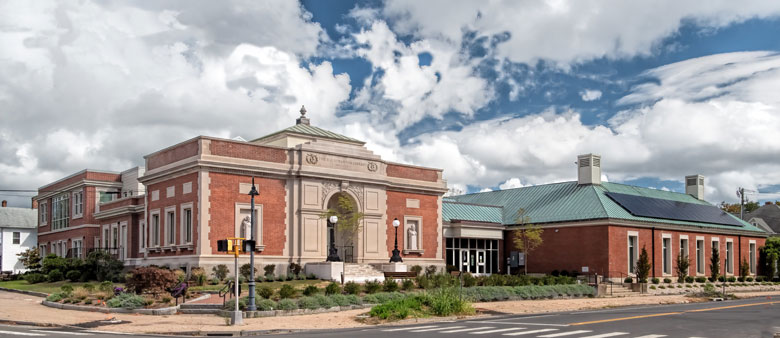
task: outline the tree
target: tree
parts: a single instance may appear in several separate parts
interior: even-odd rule
[[[729,213],[736,214],[740,214],[740,207],[739,203],[730,204],[723,201],[717,206],[721,209]],[[761,206],[758,202],[754,201],[750,201],[746,200],[744,206],[744,213],[748,213],[753,211],[757,209]]]
[[[771,280],[774,276],[777,269],[778,259],[780,259],[780,237],[771,237],[766,240],[765,245],[760,248],[760,262],[759,266],[763,269],[763,274],[767,276]]]
[[[337,200],[336,206],[327,210],[319,216],[326,219],[327,219],[331,216],[338,216],[338,221],[335,230],[341,237],[346,239],[346,244],[351,246],[355,237],[362,229],[362,220],[364,217],[364,213],[358,212],[351,198],[345,194],[339,194]]]
[[[688,272],[690,265],[689,259],[687,255],[683,255],[681,251],[677,256],[676,261],[676,273],[678,277],[678,283],[683,283]]]
[[[42,259],[40,255],[40,252],[38,248],[32,248],[17,254],[19,260],[25,267],[27,269],[32,272],[39,272],[42,267],[41,263]]]
[[[711,281],[717,281],[717,279],[719,275],[720,267],[719,249],[713,245],[711,254],[710,263]]]
[[[750,274],[750,266],[747,260],[743,258],[742,262],[741,262],[739,267],[740,277],[744,278]]]
[[[647,279],[651,270],[651,266],[646,248],[644,245],[643,247],[637,261],[635,271],[636,271],[637,279],[641,283],[647,283]]]
[[[219,265],[212,267],[212,271],[215,277],[221,281],[223,281],[227,276],[229,272],[227,265],[223,264],[219,264]]]
[[[542,238],[543,230],[540,226],[531,223],[530,218],[531,217],[525,216],[525,210],[521,208],[517,211],[518,216],[515,221],[513,239],[514,247],[523,253],[525,259],[524,270],[524,274],[527,274],[527,269],[529,258],[529,253],[544,243]]]

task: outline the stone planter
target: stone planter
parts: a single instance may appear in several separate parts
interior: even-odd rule
[[[643,294],[648,292],[648,283],[632,283],[630,286],[632,291],[634,292],[638,292],[643,293]]]

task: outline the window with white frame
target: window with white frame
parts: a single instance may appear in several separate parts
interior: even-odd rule
[[[697,274],[703,274],[705,273],[704,252],[705,248],[704,247],[704,240],[702,239],[697,239],[696,242],[696,268]]]
[[[727,240],[726,243],[726,252],[725,263],[726,267],[725,269],[727,274],[732,274],[734,273],[733,264],[733,243],[731,240]]]
[[[159,247],[160,245],[160,218],[159,213],[155,214],[151,214],[151,240],[152,241],[151,246],[154,246]]]
[[[636,274],[636,268],[638,256],[638,235],[636,234],[629,233],[628,238],[628,274]]]
[[[756,272],[756,243],[752,241],[749,244],[749,258],[750,270],[750,274],[755,274]]]
[[[71,243],[72,251],[72,256],[75,258],[82,258],[82,254],[83,242],[81,239],[73,239]]]
[[[52,200],[52,229],[54,230],[66,228],[69,226],[69,212],[70,204],[69,199],[70,193],[65,193],[54,197]]]
[[[681,235],[680,242],[680,254],[683,258],[684,260],[689,261],[689,254],[688,249],[689,251],[688,244],[688,238],[686,237],[682,237]],[[686,271],[687,275],[688,271]]]
[[[39,204],[40,225],[44,225],[48,223],[48,204],[47,202],[43,202]]]
[[[117,248],[119,247],[119,234],[118,229],[116,226],[112,226],[112,235],[111,240],[112,248],[116,249]]]
[[[103,244],[104,249],[108,249],[109,247],[110,237],[109,233],[111,233],[107,225],[104,229],[103,234]]]
[[[670,274],[672,273],[671,269],[672,265],[671,263],[672,259],[671,254],[672,249],[671,246],[671,237],[664,237],[662,240],[662,265],[664,274]]]
[[[166,237],[168,245],[173,245],[176,243],[175,236],[175,226],[176,228],[175,219],[175,210],[166,210]]]
[[[147,237],[146,232],[146,227],[144,222],[142,220],[139,225],[139,234],[140,238],[139,243],[139,250],[142,251],[146,248],[147,243],[146,242]]]
[[[21,242],[21,233],[19,232],[13,232],[12,235],[12,244],[20,244]]]
[[[46,255],[47,249],[46,251],[47,247],[46,243],[41,245],[39,245],[39,253],[41,257],[45,257]]]
[[[83,191],[77,191],[72,194],[73,212],[73,218],[75,218],[83,216]]]
[[[188,206],[184,206],[182,210],[181,229],[182,238],[181,239],[181,243],[188,244],[192,243],[193,239],[192,211],[191,204]]]

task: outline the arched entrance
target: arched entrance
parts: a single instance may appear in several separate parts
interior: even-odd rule
[[[359,210],[355,199],[345,192],[335,193],[328,201],[326,212],[327,216],[335,215],[339,218],[332,230],[329,228],[327,232],[328,236],[327,241],[328,248],[330,248],[332,234],[333,234],[338,256],[342,261],[350,263],[356,262],[357,242],[359,234],[362,229],[362,221],[363,215]],[[326,223],[331,227],[330,221]]]

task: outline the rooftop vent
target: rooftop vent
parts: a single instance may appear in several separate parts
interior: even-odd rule
[[[685,177],[685,188],[686,194],[692,195],[694,197],[702,201],[704,197],[704,176],[696,174],[698,175],[690,175]]]
[[[577,165],[578,164],[578,185],[596,184],[601,185],[601,170],[600,155],[588,154],[578,155]]]

